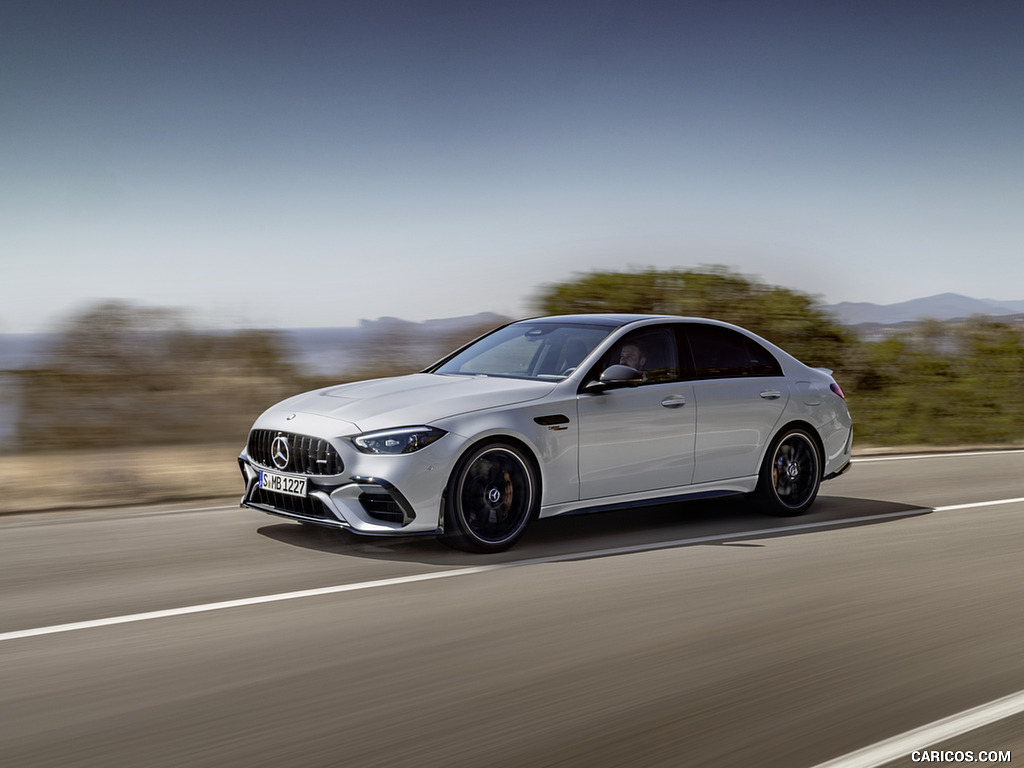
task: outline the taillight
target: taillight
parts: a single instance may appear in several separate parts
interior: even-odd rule
[[[845,395],[841,387],[837,383],[833,382],[830,385],[830,389],[837,395],[841,397],[841,398],[845,400]]]

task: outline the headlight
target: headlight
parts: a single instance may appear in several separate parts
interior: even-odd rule
[[[444,431],[433,427],[421,426],[395,429],[368,433],[353,438],[353,442],[360,452],[371,454],[408,454],[419,450],[429,445],[448,433]]]

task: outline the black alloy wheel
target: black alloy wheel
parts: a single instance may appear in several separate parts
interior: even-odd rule
[[[776,516],[795,516],[804,513],[815,500],[821,483],[821,463],[819,451],[813,437],[802,428],[792,428],[780,434],[765,457],[755,495],[760,507],[765,511]]]
[[[469,551],[492,553],[506,550],[517,541],[539,508],[539,486],[532,462],[522,450],[511,444],[503,442],[491,442],[472,449],[459,463],[448,484],[445,507],[445,529],[442,540],[449,545]]]

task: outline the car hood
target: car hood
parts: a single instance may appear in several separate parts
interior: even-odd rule
[[[430,374],[414,374],[405,376],[351,383],[327,388],[297,396],[281,403],[273,409],[333,418],[351,423],[361,432],[404,426],[427,425],[458,414],[520,403],[539,398],[551,392],[554,387],[553,383],[483,376],[454,376]]]

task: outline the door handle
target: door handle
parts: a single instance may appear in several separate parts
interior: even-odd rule
[[[781,397],[782,393],[777,390],[765,390],[760,393],[760,397],[767,399],[777,399]]]
[[[686,400],[684,395],[669,395],[660,403],[667,408],[676,408],[686,405]]]

